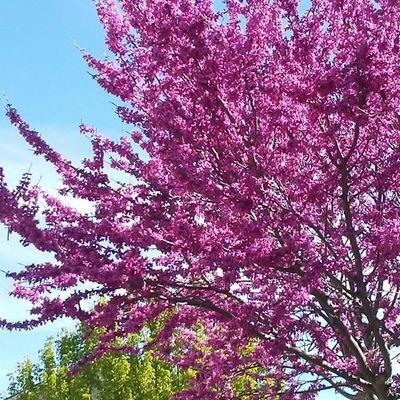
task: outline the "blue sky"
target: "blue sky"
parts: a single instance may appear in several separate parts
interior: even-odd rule
[[[0,0],[0,91],[21,113],[27,122],[39,130],[47,141],[75,161],[88,154],[88,143],[78,134],[78,126],[82,121],[94,125],[102,132],[114,136],[121,136],[125,128],[115,115],[111,99],[89,76],[88,70],[73,41],[93,54],[100,55],[104,53],[103,31],[97,19],[92,0]],[[31,168],[35,178],[45,187],[52,191],[56,184],[56,176],[45,163],[33,157],[30,149],[10,125],[3,112],[0,112],[0,163],[3,167],[10,183],[15,184],[23,172]],[[6,390],[8,383],[7,374],[15,369],[16,363],[28,356],[35,360],[39,350],[48,336],[57,334],[63,326],[72,326],[71,321],[59,321],[28,332],[12,332],[0,331],[0,394]],[[0,270],[18,270],[22,264],[41,261],[44,257],[31,248],[22,248],[15,233],[8,241],[5,229],[0,226]],[[26,316],[27,305],[6,296],[11,284],[0,274],[0,316],[16,320]],[[326,394],[319,399],[334,398],[334,394]]]

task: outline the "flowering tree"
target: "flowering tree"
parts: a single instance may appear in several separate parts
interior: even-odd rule
[[[36,152],[53,164],[63,181],[59,193],[91,201],[94,213],[81,213],[23,179],[17,189],[8,189],[2,173],[0,188],[0,221],[42,251],[54,254],[55,262],[27,266],[23,272],[10,274],[16,281],[13,295],[31,300],[34,320],[17,323],[2,321],[7,328],[29,328],[66,314],[107,330],[93,358],[107,350],[114,338],[139,331],[145,322],[167,311],[170,316],[154,342],[168,353],[177,332],[187,349],[174,356],[174,363],[197,370],[196,383],[175,398],[234,399],[233,378],[252,368],[258,384],[248,388],[252,399],[271,398],[278,394],[287,399],[313,399],[320,391],[331,387],[348,399],[400,399],[400,377],[393,368],[393,361],[400,346],[399,302],[400,191],[400,103],[400,3],[392,0],[313,0],[308,7],[293,0],[230,0],[218,11],[211,0],[98,0],[97,9],[112,56],[102,61],[83,53],[99,84],[124,102],[116,111],[132,128],[131,136],[111,141],[84,124],[80,130],[92,140],[93,157],[77,167],[49,146],[10,105],[7,115]],[[99,296],[109,299],[92,310],[85,309],[82,300]],[[207,334],[195,338],[192,328],[201,320]],[[113,170],[128,178],[112,181]],[[285,385],[264,385],[267,379]]]

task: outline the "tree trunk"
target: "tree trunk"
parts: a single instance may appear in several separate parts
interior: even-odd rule
[[[384,389],[379,391],[379,395],[369,392],[371,391],[366,391],[360,392],[356,395],[355,400],[396,400],[400,399],[396,396],[390,393],[390,390],[387,388]]]

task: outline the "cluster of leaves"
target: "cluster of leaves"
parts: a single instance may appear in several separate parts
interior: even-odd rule
[[[167,400],[176,392],[188,386],[190,377],[194,375],[194,371],[186,371],[171,364],[158,357],[151,351],[143,351],[139,353],[108,352],[98,359],[84,364],[76,374],[70,374],[71,368],[94,349],[98,343],[100,334],[91,333],[84,341],[82,337],[82,328],[74,332],[62,332],[55,340],[49,339],[40,354],[40,360],[39,364],[33,364],[29,359],[19,364],[17,370],[10,376],[9,396],[15,396],[19,400],[88,400],[92,399],[101,400]],[[144,343],[153,332],[148,328],[140,334],[135,334],[119,341],[118,345],[127,345],[134,346]]]
[[[162,327],[162,321],[150,321],[140,333],[116,340],[114,345],[120,349],[139,349],[139,351],[109,351],[91,362],[81,363],[82,359],[89,356],[98,345],[104,332],[96,331],[86,332],[83,326],[72,332],[63,330],[56,339],[49,338],[41,352],[39,363],[33,364],[29,358],[18,365],[17,369],[10,377],[8,396],[20,400],[168,400],[176,393],[191,386],[197,378],[197,371],[175,366],[155,350],[146,348]],[[267,385],[273,387],[273,382],[266,379],[259,379],[266,374],[253,365],[248,365],[246,369],[231,382],[232,389],[242,400],[251,400],[254,389]],[[185,350],[177,340],[168,358]],[[198,323],[194,337],[199,338],[205,335],[203,327]],[[250,343],[243,350],[244,355],[254,351],[255,343]],[[202,347],[201,351],[207,353],[212,349]]]

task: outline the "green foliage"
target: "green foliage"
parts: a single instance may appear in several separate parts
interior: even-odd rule
[[[95,347],[99,340],[100,332],[96,332],[83,341],[81,329],[71,333],[64,331],[55,339],[49,339],[40,353],[40,361],[36,366],[28,359],[18,365],[17,369],[10,378],[9,394],[19,400],[167,400],[176,392],[187,386],[193,371],[183,371],[155,356],[151,350],[136,354],[124,354],[117,352],[109,352],[102,357],[83,366],[78,374],[71,376],[68,369],[83,356]],[[145,328],[141,334],[132,335],[125,339],[120,339],[117,344],[139,345],[149,339],[159,327],[156,323]]]
[[[70,368],[85,356],[89,354],[98,346],[102,332],[98,330],[88,335],[82,326],[74,332],[62,331],[56,339],[50,338],[40,352],[39,364],[34,364],[28,359],[18,365],[17,370],[10,376],[9,396],[16,400],[168,400],[178,391],[188,387],[190,379],[196,375],[196,371],[180,369],[155,355],[153,350],[141,351],[140,354],[115,352],[111,351],[94,361],[84,364],[78,374],[70,375]],[[250,363],[235,375],[230,384],[235,394],[242,400],[251,400],[253,391],[273,386],[271,379],[266,379],[265,372],[259,365]],[[155,336],[163,326],[163,319],[150,321],[139,334],[134,334],[115,340],[115,346],[136,346],[141,347]],[[208,355],[211,349],[199,344],[208,337],[200,321],[194,328],[199,341],[197,345],[203,354]],[[241,350],[241,356],[248,356],[257,347],[258,341],[254,338]],[[185,350],[185,344],[178,339],[174,341],[172,354],[176,355]]]
[[[27,358],[23,363],[19,364],[15,373],[11,378],[9,389],[10,395],[14,395],[16,393],[21,393],[17,400],[34,400],[38,399],[38,388],[36,384],[37,379],[39,374],[36,366]],[[20,388],[24,387],[24,390],[20,392]]]

